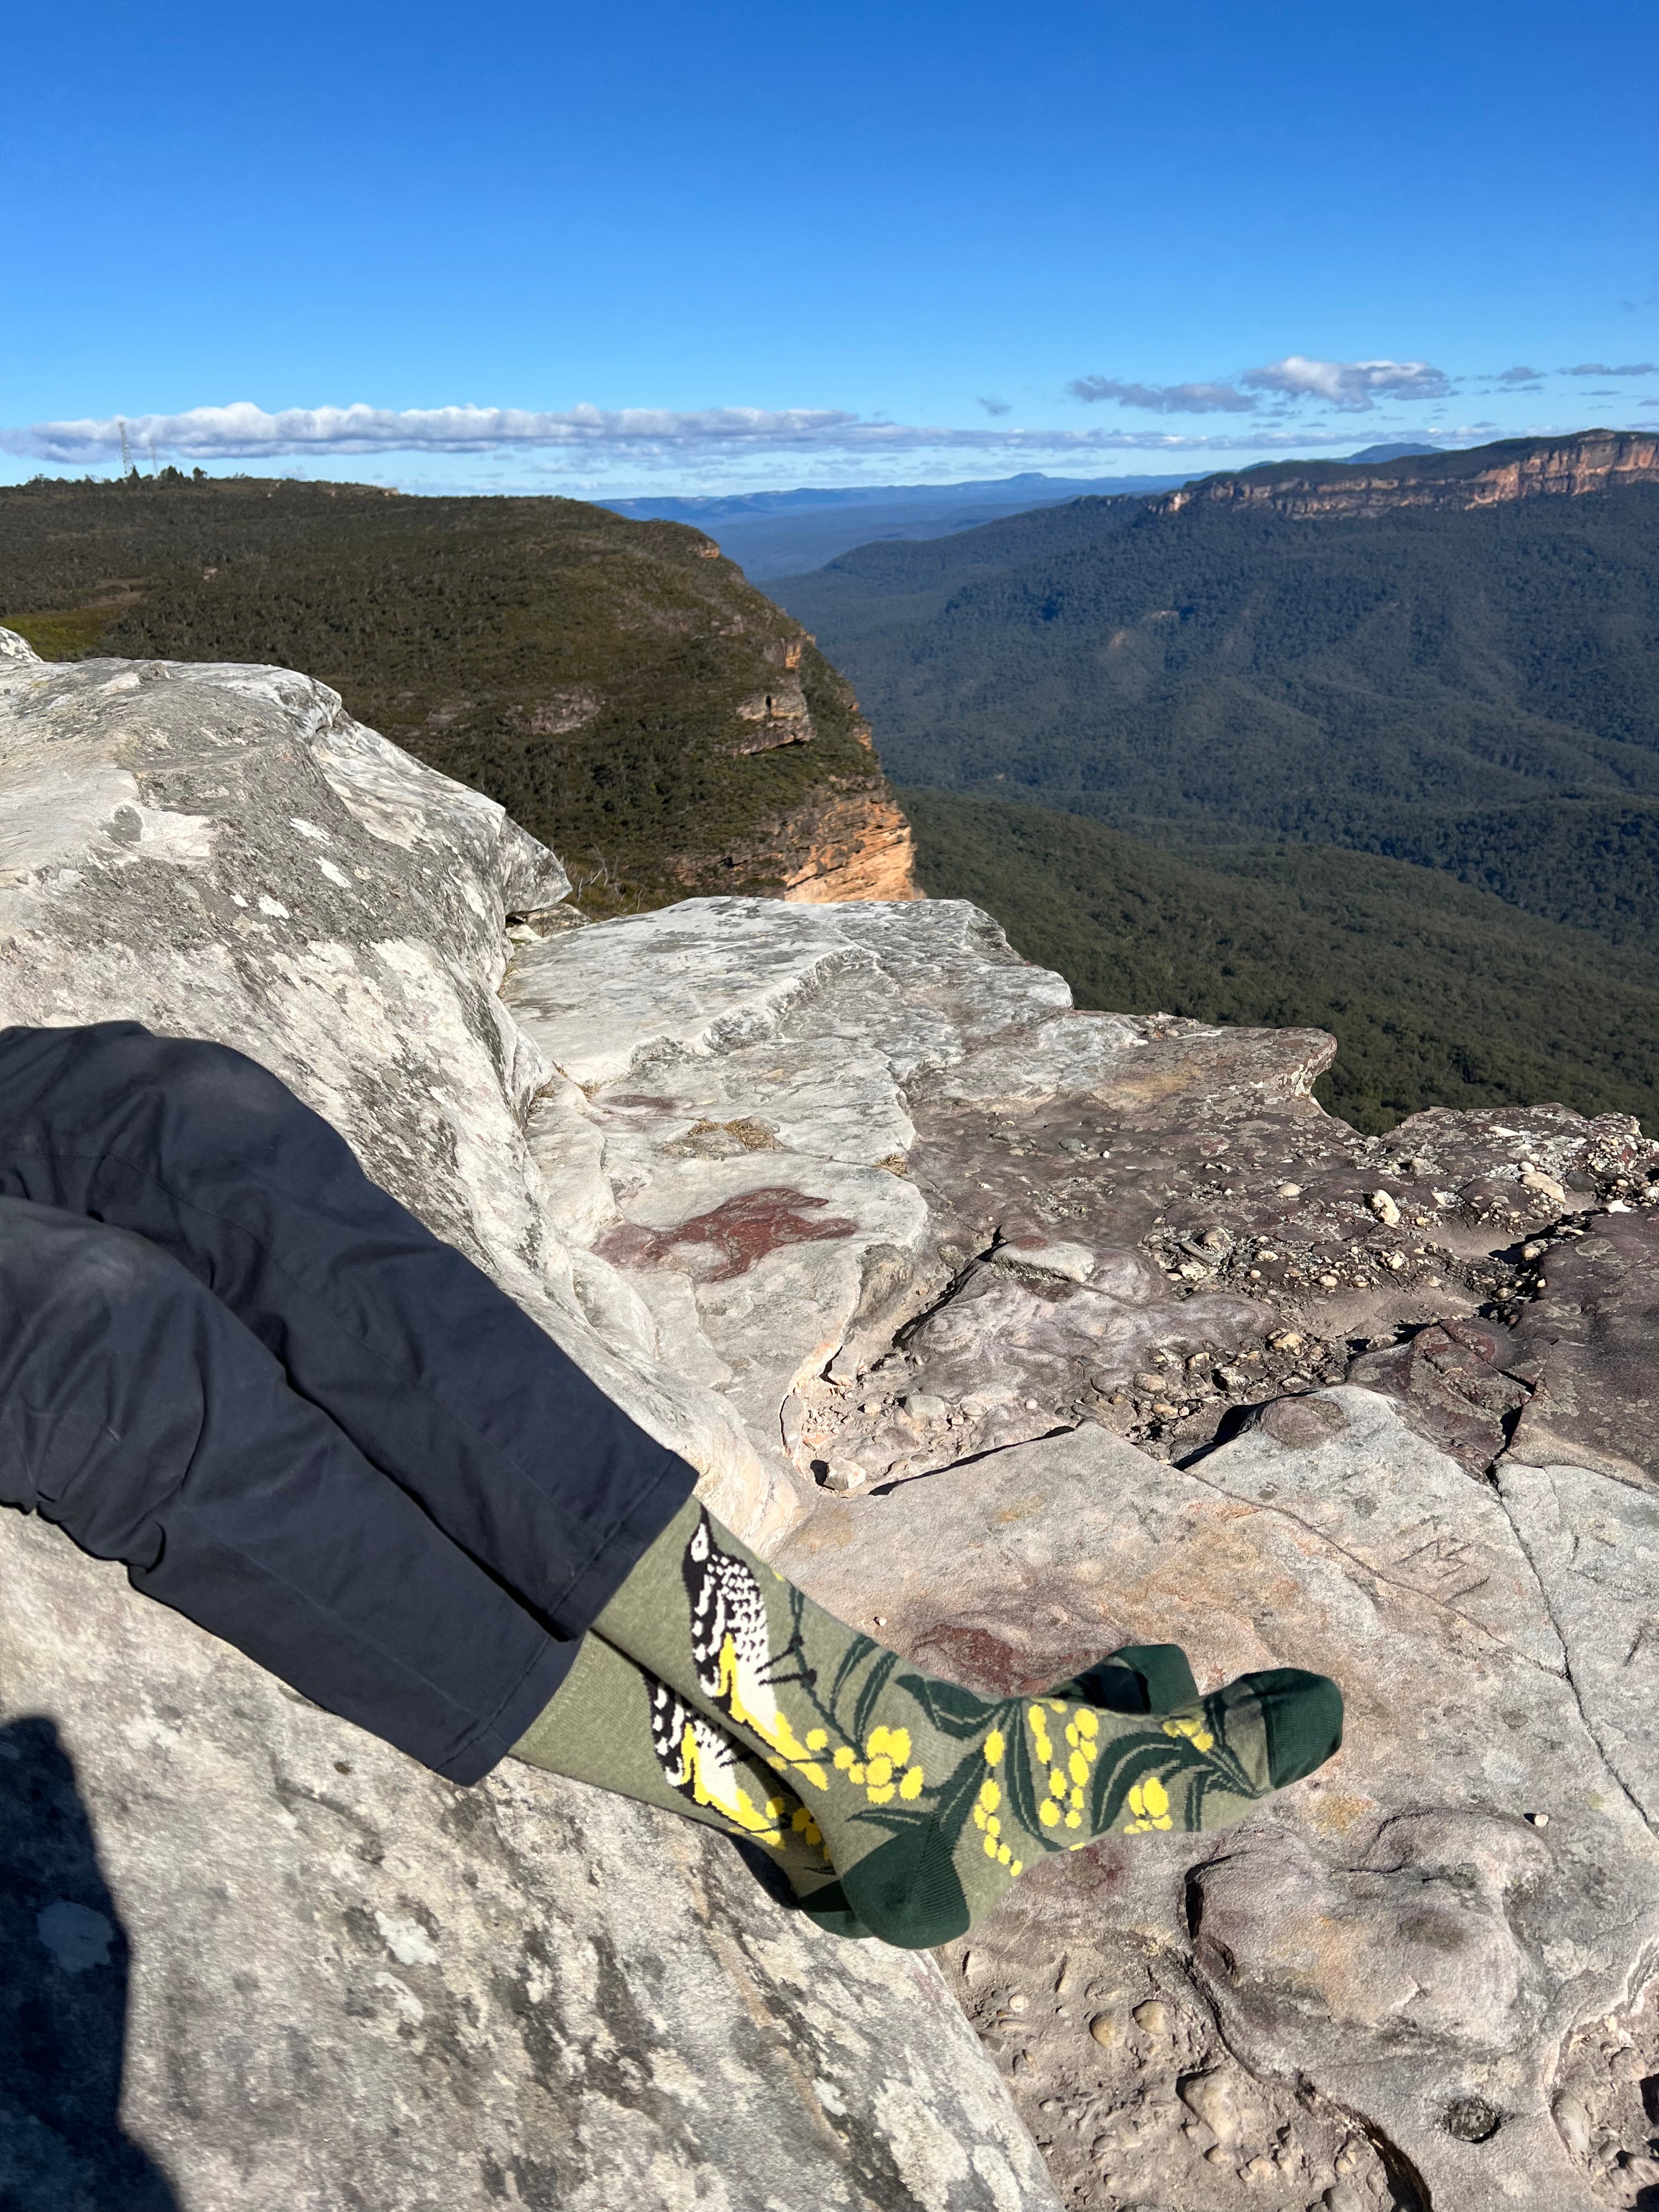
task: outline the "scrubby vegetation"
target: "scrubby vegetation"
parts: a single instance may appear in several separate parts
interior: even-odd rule
[[[1316,1089],[1321,1102],[1358,1127],[1377,1133],[1429,1104],[1462,1107],[1559,1100],[1588,1114],[1620,1110],[1659,1128],[1659,971],[1639,948],[1615,948],[1589,933],[1519,913],[1494,896],[1400,860],[1291,843],[1174,854],[1062,811],[912,788],[900,793],[917,833],[921,878],[931,895],[968,897],[998,915],[1020,952],[1067,975],[1081,1006],[1125,1011],[1166,1011],[1229,1024],[1323,1027],[1339,1037],[1339,1058]]]
[[[781,822],[823,796],[883,788],[849,690],[793,621],[748,584],[700,532],[671,522],[635,522],[579,501],[557,499],[404,498],[368,488],[254,480],[191,482],[170,471],[166,479],[74,484],[45,482],[0,490],[0,620],[54,659],[89,653],[276,663],[301,669],[337,688],[351,712],[430,763],[486,792],[566,858],[595,912],[653,905],[697,890],[775,891],[777,860],[768,842]],[[812,741],[751,751],[757,726],[739,708],[798,679],[811,716]]]

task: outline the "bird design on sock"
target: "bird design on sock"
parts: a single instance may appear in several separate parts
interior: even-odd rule
[[[782,1792],[773,1792],[758,1806],[742,1786],[735,1747],[721,1729],[685,1704],[662,1683],[648,1676],[652,1750],[669,1785],[697,1805],[716,1808],[743,1832],[774,1846],[783,1841],[781,1823],[792,1802]]]
[[[691,1647],[698,1682],[707,1698],[738,1724],[749,1727],[784,1760],[810,1762],[812,1753],[799,1741],[778,1702],[775,1687],[781,1682],[811,1682],[797,1643],[774,1655],[764,1595],[753,1571],[746,1561],[719,1547],[708,1514],[702,1511],[683,1554],[683,1573],[690,1607]],[[781,1671],[792,1658],[796,1662],[792,1672]]]

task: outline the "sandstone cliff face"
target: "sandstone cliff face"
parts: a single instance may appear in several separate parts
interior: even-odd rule
[[[15,653],[0,679],[0,1020],[137,1018],[240,1044],[338,1121],[378,1176],[479,1260],[643,1420],[699,1464],[710,1502],[825,1602],[943,1672],[997,1688],[1036,1688],[1123,1641],[1180,1640],[1206,1686],[1253,1666],[1322,1668],[1348,1696],[1348,1741],[1322,1774],[1222,1836],[1115,1838],[1036,1870],[991,1921],[930,1962],[802,1933],[707,1834],[517,1769],[458,1792],[312,1710],[35,1524],[0,1515],[0,1858],[7,1956],[0,2035],[118,2048],[130,1981],[125,2075],[83,2064],[56,2104],[37,2073],[0,2123],[0,2192],[23,2209],[547,2205],[1099,2212],[1579,2212],[1635,2204],[1657,2183],[1643,2087],[1659,2069],[1659,1763],[1653,1351],[1659,1336],[1659,1152],[1629,1121],[1549,1108],[1420,1115],[1384,1139],[1360,1139],[1310,1098],[1328,1038],[1075,1011],[971,906],[703,899],[589,927],[559,927],[561,874],[492,808],[356,727],[322,688],[276,671],[106,663],[52,670]]]
[[[1632,483],[1659,483],[1659,435],[1630,432],[1591,432],[1555,441],[1510,441],[1469,452],[1359,467],[1318,464],[1303,474],[1282,470],[1216,477],[1147,501],[1151,512],[1170,514],[1204,505],[1261,508],[1294,517],[1381,514],[1407,507],[1472,509],[1537,496],[1580,495]]]
[[[808,903],[911,901],[925,896],[915,877],[915,856],[912,828],[896,801],[887,797],[830,804],[801,823],[807,837],[807,852],[785,880],[784,900]]]
[[[664,862],[665,873],[687,892],[736,891],[810,903],[908,901],[926,896],[915,876],[915,835],[875,762],[872,736],[846,683],[823,663],[819,699],[828,691],[844,734],[859,750],[852,772],[831,746],[817,787],[800,791],[791,807],[761,817],[730,839],[725,849],[672,854]],[[816,744],[821,732],[797,670],[811,640],[805,635],[772,648],[783,672],[736,708],[743,726],[731,750],[739,757]]]
[[[601,916],[664,904],[689,892],[853,898],[916,896],[906,831],[852,690],[800,626],[756,589],[702,532],[560,499],[397,499],[354,487],[221,482],[0,487],[0,618],[30,634],[50,657],[98,651],[208,662],[276,661],[313,672],[341,693],[352,711],[428,763],[494,798],[533,835],[568,854],[584,910]]]

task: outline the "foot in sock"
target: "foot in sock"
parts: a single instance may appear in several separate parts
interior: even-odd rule
[[[558,1692],[514,1748],[514,1756],[539,1767],[690,1818],[760,1848],[782,1875],[797,1904],[821,1924],[846,1936],[866,1934],[848,1908],[822,1834],[813,1818],[766,1759],[661,1682],[590,1632]]]
[[[817,1823],[764,1759],[594,1634],[584,1639],[563,1686],[513,1750],[514,1756],[545,1770],[611,1790],[707,1825],[763,1851],[781,1875],[795,1905],[830,1931],[854,1939],[870,1935],[849,1906]],[[1164,1712],[1197,1698],[1198,1693],[1183,1652],[1173,1645],[1125,1647],[1054,1692],[1126,1713]]]
[[[1341,1696],[1326,1678],[1287,1668],[1247,1675],[1201,1699],[1174,1647],[1146,1647],[1040,1698],[989,1700],[922,1671],[829,1615],[756,1558],[693,1500],[659,1537],[598,1620],[597,1632],[756,1753],[821,1833],[853,1913],[877,1936],[907,1948],[935,1944],[964,1930],[1038,1857],[1082,1846],[1108,1831],[1206,1830],[1228,1825],[1273,1790],[1312,1771],[1340,1744]]]

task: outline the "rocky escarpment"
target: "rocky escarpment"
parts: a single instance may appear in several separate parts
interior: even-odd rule
[[[702,532],[561,499],[388,499],[375,488],[246,481],[188,483],[172,471],[160,483],[32,484],[0,489],[0,620],[13,623],[51,659],[100,653],[280,664],[312,672],[341,691],[350,709],[425,761],[501,802],[528,830],[568,855],[585,910],[603,915],[711,891],[829,899],[915,897],[908,829],[884,777],[854,694],[803,629],[749,584]]]
[[[428,2212],[514,2203],[599,2212],[633,2203],[1054,2212],[1042,2162],[933,1961],[834,1942],[774,1905],[723,1842],[599,1793],[509,1765],[474,1791],[458,1790],[320,1712],[35,1522],[5,1512],[0,1521],[0,2193],[9,2212]],[[278,670],[114,664],[49,668],[0,631],[0,1023],[59,1024],[122,1017],[234,1043],[279,1073],[345,1131],[374,1175],[481,1263],[657,1434],[696,1462],[716,1510],[763,1536],[798,1512],[719,1395],[594,1328],[632,1301],[617,1273],[550,1228],[520,1113],[552,1074],[497,1000],[507,912],[559,901],[564,874],[492,805],[355,725],[325,688]]]
[[[1408,508],[1468,510],[1540,496],[1582,495],[1633,484],[1659,484],[1659,436],[1644,433],[1595,430],[1559,438],[1507,441],[1456,453],[1403,457],[1381,465],[1328,463],[1271,464],[1245,472],[1214,476],[1146,501],[1148,512],[1170,515],[1190,507],[1219,507],[1257,509],[1291,517],[1381,515]]]
[[[4,1018],[71,1020],[122,1012],[252,1049],[341,1123],[380,1176],[471,1251],[703,1475],[715,1508],[845,1617],[965,1681],[1035,1689],[1122,1641],[1180,1640],[1206,1687],[1245,1668],[1304,1664],[1336,1675],[1349,1700],[1346,1747],[1321,1775],[1224,1835],[1109,1838],[1029,1875],[998,1915],[930,1963],[803,1934],[754,1892],[723,1845],[592,1794],[512,1771],[459,1793],[313,1711],[30,1523],[0,1520],[0,1805],[19,1766],[57,1825],[0,1827],[15,1898],[11,1947],[66,2047],[131,2001],[124,2104],[80,2137],[33,2078],[32,2175],[142,2149],[185,2206],[650,2202],[1204,2212],[1633,2208],[1659,2179],[1649,2147],[1659,1929],[1659,1747],[1649,1618],[1659,1603],[1650,1380],[1659,1319],[1659,1156],[1631,1122],[1550,1108],[1419,1116],[1383,1141],[1357,1137],[1309,1097],[1328,1039],[1073,1010],[1066,989],[962,902],[819,906],[733,897],[562,928],[559,875],[490,809],[352,726],[317,686],[258,669],[48,668],[19,659],[3,690]]]

